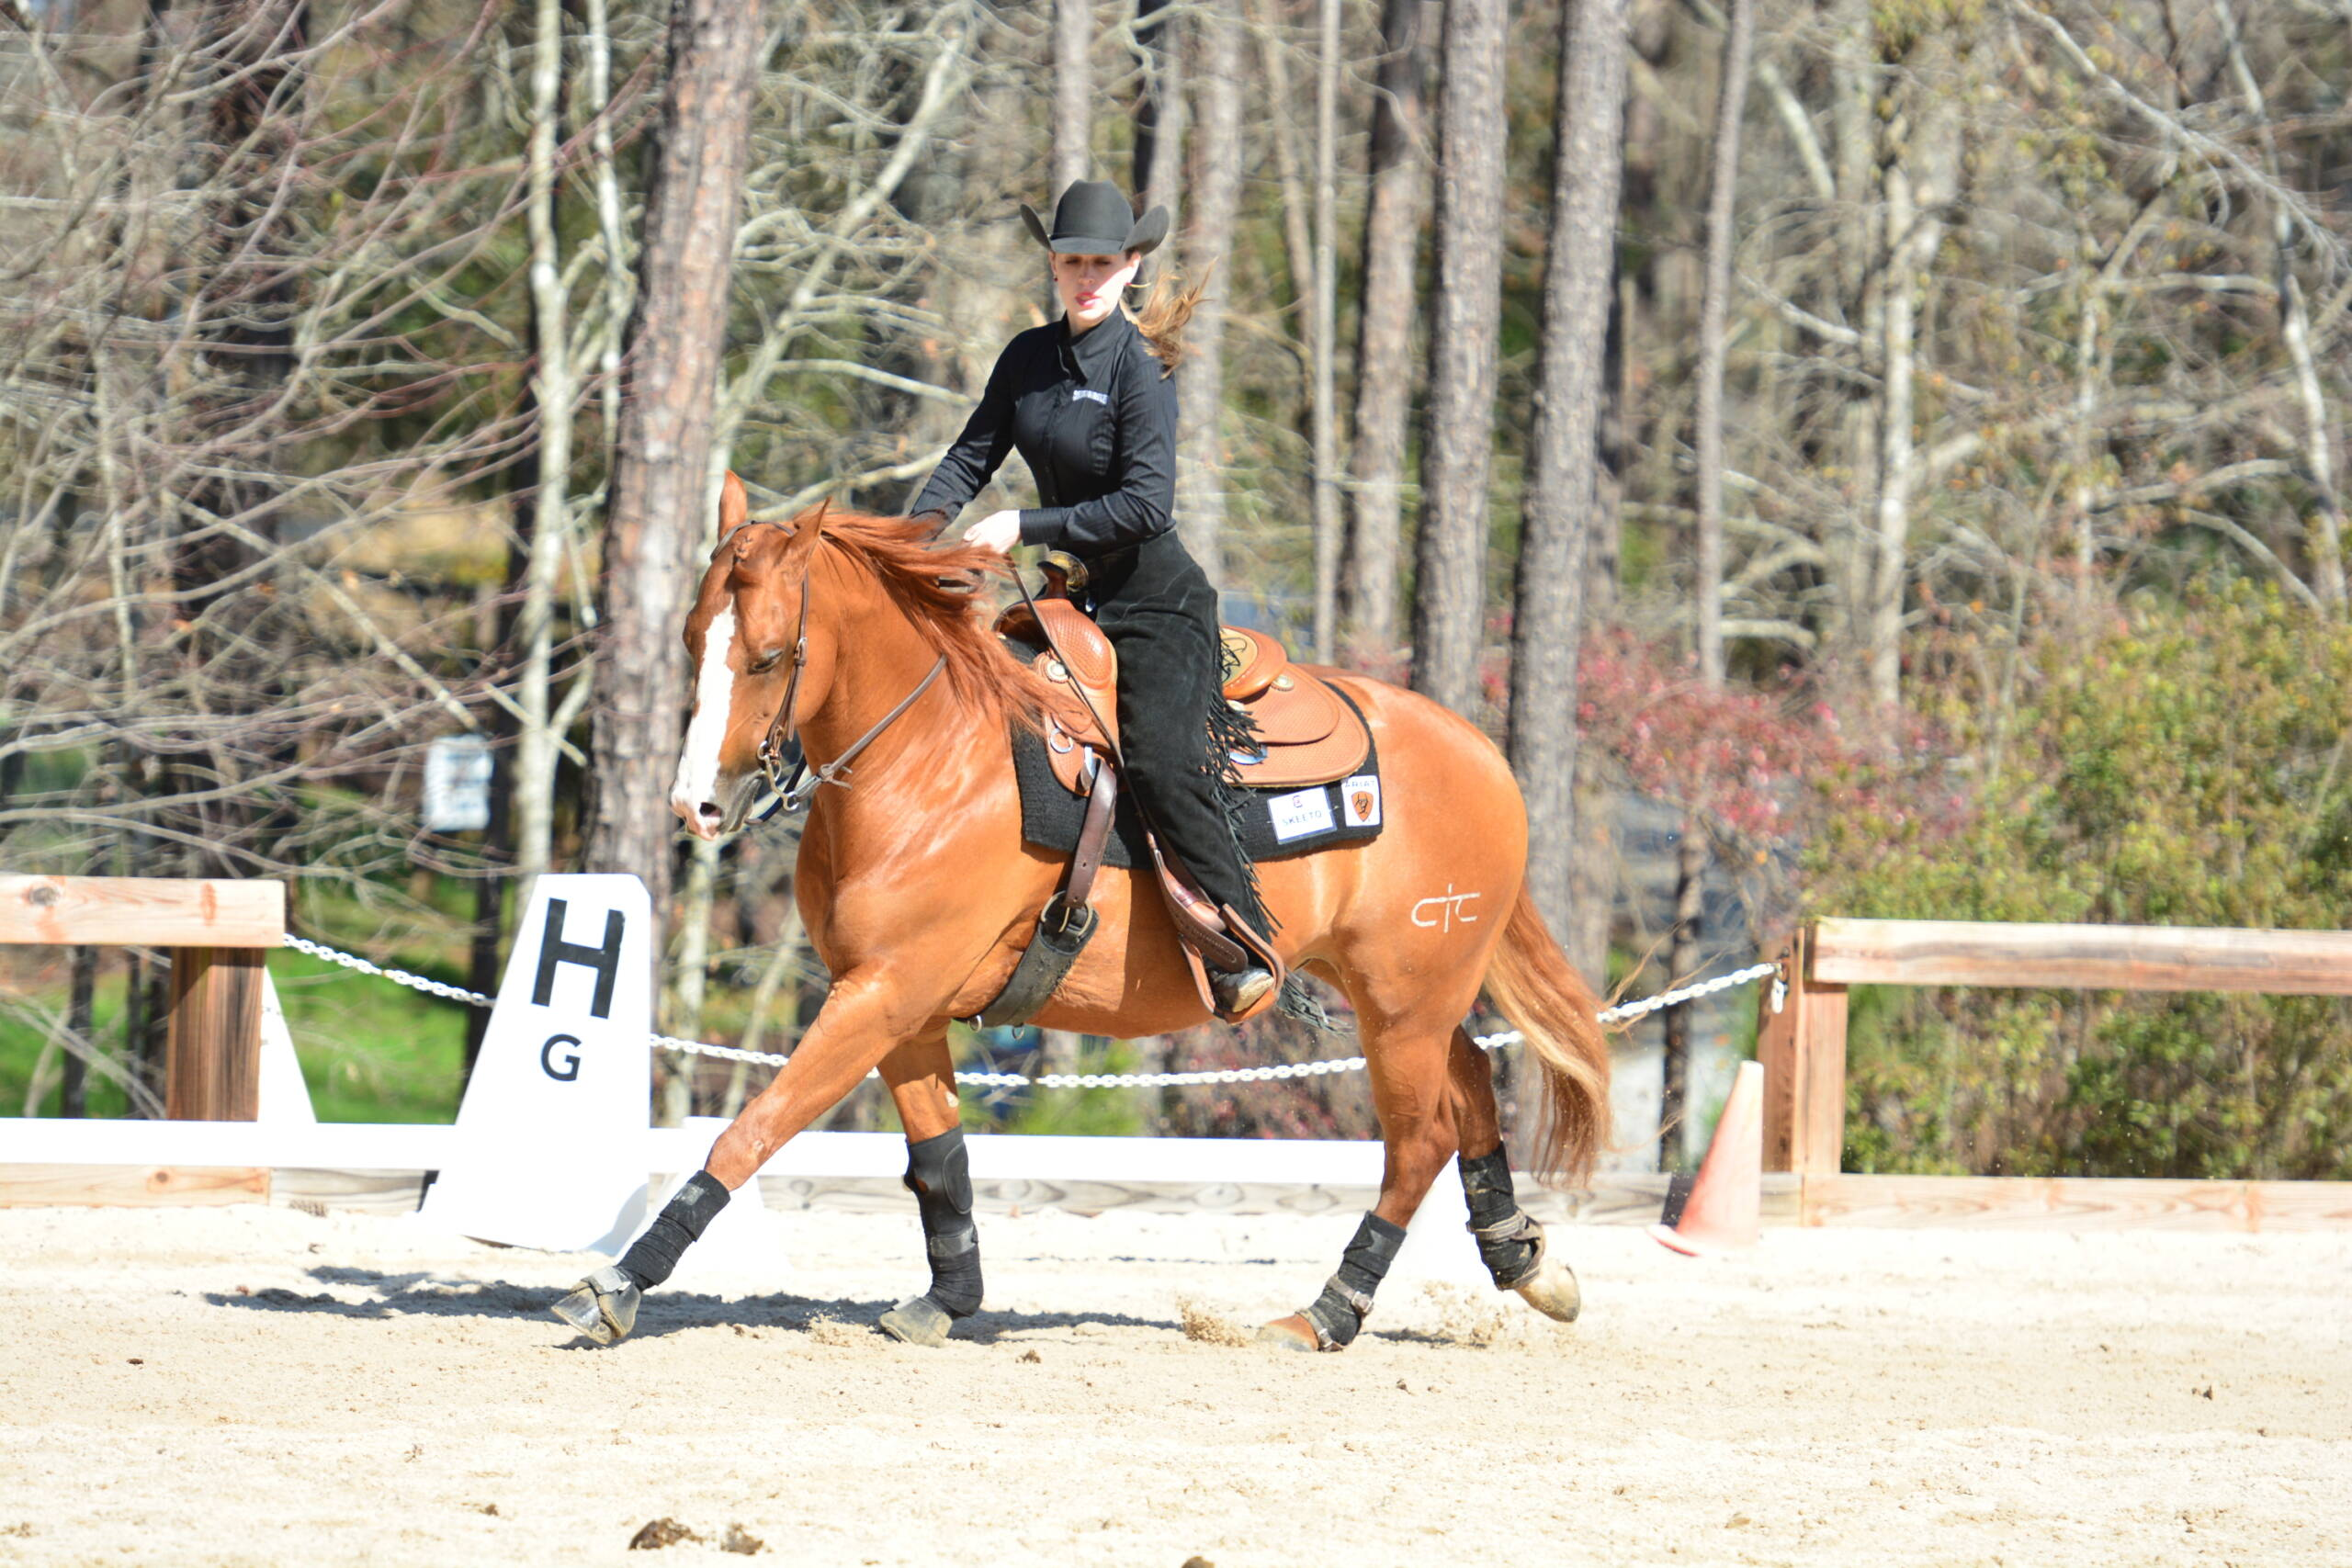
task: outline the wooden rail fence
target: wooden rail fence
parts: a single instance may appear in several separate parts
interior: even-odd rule
[[[1757,1053],[1765,1068],[1765,1168],[1812,1178],[1838,1178],[1845,1138],[1847,988],[1855,984],[2352,995],[2352,932],[1825,919],[1801,931],[1784,958],[1787,995],[1779,1013],[1763,998]],[[2150,1201],[2208,1202],[2188,1193],[2226,1186],[2256,1192],[2229,1201],[2261,1204],[2260,1190],[2284,1184],[2119,1181],[2047,1183],[1986,1179],[1880,1179],[1876,1181],[1974,1182],[1969,1199],[1954,1200],[1958,1187],[1919,1187],[1943,1195],[1930,1201],[1985,1202],[2003,1190],[2064,1210],[2087,1199],[2077,1188],[2144,1189]]]
[[[1870,984],[2352,995],[2352,933],[1825,919],[1801,931],[1786,955],[1787,995],[1779,1012],[1763,998],[1758,1048],[1766,1078],[1765,1218],[1802,1225],[1973,1225],[2261,1231],[2352,1228],[2352,1183],[1842,1175],[1848,987]],[[0,943],[156,945],[173,953],[166,1107],[174,1121],[254,1121],[257,1112],[260,1010],[265,958],[285,935],[285,887],[275,883],[0,875]],[[17,1203],[291,1202],[308,1206],[413,1207],[427,1161],[416,1152],[370,1151],[372,1138],[447,1134],[449,1128],[364,1127],[280,1129],[282,1137],[334,1136],[334,1147],[269,1161],[227,1148],[153,1157],[130,1147],[92,1156],[87,1140],[247,1136],[76,1122],[73,1150],[0,1149],[0,1208]],[[1152,1179],[1111,1181],[1029,1174],[987,1183],[983,1200],[1009,1207],[1144,1208],[1242,1213],[1343,1209],[1370,1200],[1372,1175],[1254,1186],[1227,1172],[1158,1171]],[[1541,1217],[1585,1223],[1643,1223],[1654,1214],[1665,1178],[1603,1177],[1589,1191],[1529,1196]],[[767,1201],[777,1205],[903,1203],[896,1176],[810,1172],[763,1176]],[[16,1122],[17,1142],[46,1122]]]
[[[155,946],[172,954],[165,1108],[174,1120],[252,1121],[257,1116],[262,993],[266,953],[281,945],[285,931],[285,887],[280,882],[239,879],[198,880],[0,874],[0,944]]]

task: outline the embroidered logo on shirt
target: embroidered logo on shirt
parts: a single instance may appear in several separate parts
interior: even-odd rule
[[[1090,400],[1108,405],[1112,400],[1106,392],[1087,389],[1074,389],[1072,392],[1072,400]]]

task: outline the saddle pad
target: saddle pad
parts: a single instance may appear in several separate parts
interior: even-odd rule
[[[1242,789],[1239,840],[1244,854],[1254,863],[1290,858],[1377,837],[1385,818],[1376,749],[1371,749],[1356,773],[1339,782],[1301,788]],[[1025,730],[1015,730],[1012,743],[1025,843],[1066,855],[1074,850],[1084,818],[1085,799],[1069,792],[1056,778],[1044,743]],[[1127,870],[1150,863],[1148,851],[1130,797],[1120,792],[1104,863]]]

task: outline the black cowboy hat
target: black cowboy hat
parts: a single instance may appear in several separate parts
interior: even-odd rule
[[[1076,181],[1063,193],[1056,208],[1051,233],[1036,211],[1025,203],[1020,208],[1025,223],[1035,238],[1051,253],[1088,254],[1121,254],[1128,252],[1149,253],[1166,238],[1170,219],[1165,207],[1156,207],[1136,219],[1132,205],[1114,184],[1105,181]]]

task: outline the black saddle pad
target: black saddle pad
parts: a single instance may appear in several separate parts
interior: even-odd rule
[[[1252,863],[1289,858],[1378,836],[1385,815],[1375,744],[1357,772],[1340,782],[1297,789],[1228,788],[1226,801],[1243,854]],[[1012,735],[1024,842],[1060,853],[1073,852],[1084,820],[1086,801],[1065,789],[1054,777],[1043,740],[1024,730]],[[1150,855],[1131,799],[1123,790],[1118,797],[1104,863],[1128,869],[1148,864]]]

